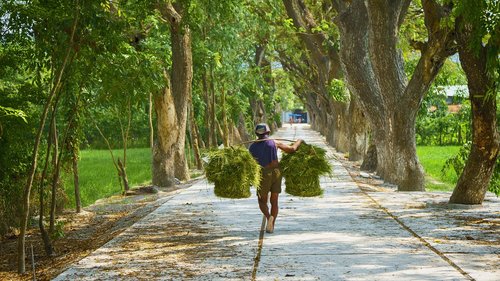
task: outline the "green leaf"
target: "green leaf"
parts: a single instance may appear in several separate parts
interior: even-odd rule
[[[482,41],[482,45],[485,46],[489,43],[489,39],[491,38],[491,34],[489,33],[488,33],[484,35],[481,40]]]
[[[27,116],[22,110],[14,109],[13,108],[0,106],[0,117],[5,116],[12,116],[20,118],[26,123],[28,123],[26,118]]]

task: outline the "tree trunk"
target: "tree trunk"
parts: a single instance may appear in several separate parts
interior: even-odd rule
[[[45,205],[44,201],[45,193],[44,195],[45,181],[47,176],[51,152],[53,140],[54,138],[53,134],[53,130],[49,130],[49,135],[47,141],[47,151],[45,159],[45,163],[40,180],[39,187],[39,218],[38,223],[42,240],[44,244],[44,248],[47,256],[52,256],[54,252],[53,253],[53,248],[51,240],[46,230],[44,225]]]
[[[79,85],[79,89],[76,95],[70,98],[70,105],[71,107],[69,111],[67,111],[66,118],[66,122],[68,123],[68,127],[67,134],[65,138],[65,148],[71,155],[72,168],[75,200],[75,209],[76,213],[81,213],[81,199],[79,183],[79,176],[78,163],[80,150],[79,149],[81,141],[80,138],[81,123],[80,116],[80,112],[83,105],[81,102],[81,93],[83,88],[83,84],[87,80],[83,80]]]
[[[210,87],[211,107],[212,111],[209,113],[211,114],[210,119],[210,127],[211,129],[209,133],[210,133],[211,141],[213,147],[217,147],[218,145],[217,137],[216,118],[216,98],[215,87],[215,83],[212,66],[211,65],[210,72]]]
[[[180,180],[189,180],[190,177],[186,161],[185,150],[185,143],[187,119],[187,112],[188,104],[191,99],[193,73],[192,64],[191,41],[191,34],[189,28],[185,25],[177,25],[179,26],[172,25],[171,31],[172,49],[172,92],[176,106],[177,119],[179,128],[179,135],[177,143],[175,147],[175,176]]]
[[[203,72],[202,79],[202,87],[206,106],[205,117],[205,126],[207,130],[206,137],[206,147],[211,148],[213,143],[212,142],[212,138],[213,124],[211,121],[213,108],[212,107],[212,101],[210,91],[208,85],[207,71],[206,68]]]
[[[152,176],[153,185],[164,187],[175,185],[174,163],[175,159],[174,154],[174,146],[176,143],[178,138],[179,132],[176,110],[174,103],[174,99],[171,92],[170,81],[168,74],[165,71],[164,74],[166,85],[161,95],[155,95],[154,100],[154,105],[157,117],[157,139],[154,145],[153,153]]]
[[[174,174],[175,177],[180,180],[186,180],[190,179],[185,152],[186,131],[187,119],[187,108],[191,98],[192,88],[193,70],[192,66],[191,33],[188,24],[183,22],[183,3],[178,2],[172,3],[168,2],[161,4],[160,11],[164,19],[170,23],[172,51],[172,67],[171,72],[167,80],[171,77],[171,89],[167,87],[164,93],[164,98],[159,97],[158,102],[163,103],[156,107],[157,114],[161,114],[157,111],[162,107],[166,109],[170,109],[175,116],[175,123],[171,124],[162,118],[162,123],[158,122],[158,130],[164,132],[158,134],[158,138],[163,138],[162,143],[158,148],[162,148],[154,156],[156,166],[153,173],[154,177],[154,183],[160,184],[171,183],[172,179],[169,174],[165,169],[171,164],[166,162],[172,161]],[[163,131],[165,125],[176,132],[172,133],[171,131]],[[163,114],[166,117],[172,117],[171,114]],[[165,159],[157,159],[158,156],[165,157]],[[170,149],[174,151],[166,151],[163,149]]]
[[[122,187],[122,178],[120,169],[116,160],[115,159],[112,148],[108,140],[99,127],[95,121],[94,119],[94,125],[105,142],[108,148],[108,150],[112,159],[112,162],[117,172],[118,177],[117,179],[120,186],[121,189]]]
[[[252,111],[253,117],[253,125],[261,123],[267,123],[267,115],[265,105],[263,100],[259,98],[255,95],[250,98],[249,100]],[[266,45],[257,45],[256,47],[254,61],[256,69],[257,67],[262,76],[264,72],[263,68],[266,66],[265,55]],[[263,89],[265,85],[260,85],[260,88]]]
[[[216,124],[216,126],[218,130],[219,134],[221,137],[221,139],[225,139],[227,137],[224,134],[224,132],[221,125],[220,124],[220,123],[217,119]],[[225,147],[227,147],[226,145]]]
[[[247,130],[246,125],[245,118],[242,111],[241,113],[240,111],[238,122],[238,131],[240,135],[243,142],[244,142],[248,141],[252,139],[252,137]]]
[[[55,118],[57,102],[55,107],[54,105],[52,120],[51,121],[51,128],[53,139],[53,160],[52,162],[53,170],[51,190],[51,203],[49,225],[49,233],[53,234],[55,227],[55,217],[56,205],[57,187],[59,183],[59,156],[58,152],[59,150],[58,139],[58,135]]]
[[[124,189],[123,190],[123,194],[126,194],[129,189],[129,184],[127,175],[126,170],[125,164],[119,158],[117,159],[119,170],[120,176],[122,180]]]
[[[399,27],[406,13],[410,0],[395,1],[390,5],[384,2],[355,0],[348,5],[343,1],[337,0],[333,2],[339,14],[337,20],[341,37],[341,59],[350,90],[358,99],[369,120],[373,134],[373,140],[377,150],[377,173],[387,181],[398,185],[398,190],[411,191],[424,191],[424,173],[416,155],[415,124],[416,115],[424,95],[447,57],[454,52],[452,30],[440,24],[441,20],[449,15],[446,9],[431,0],[424,0],[425,23],[429,33],[429,38],[427,42],[415,44],[421,52],[421,57],[410,81],[406,80],[401,52],[397,49],[398,41],[397,35]]]
[[[206,147],[206,146],[201,135],[199,128],[196,122],[193,125],[196,132],[197,140],[199,142],[197,142],[200,149],[205,149]]]
[[[154,135],[153,116],[153,95],[151,92],[149,95],[148,118],[148,121],[150,133],[149,139],[149,143],[151,151],[153,151],[154,143]]]
[[[261,123],[265,123],[267,122],[267,118],[266,113],[264,102],[261,100],[256,99],[251,97],[250,101],[250,105],[252,109],[253,117],[253,121],[254,125]]]
[[[497,108],[496,101],[495,81],[488,74],[488,59],[498,59],[498,54],[494,54],[488,57],[488,48],[495,48],[490,45],[482,46],[472,46],[473,38],[478,32],[472,29],[473,25],[462,18],[457,20],[457,32],[458,36],[460,61],[467,77],[468,82],[469,98],[471,102],[472,120],[472,145],[470,154],[467,160],[463,171],[460,177],[449,201],[450,203],[469,204],[482,204],[494,170],[500,146],[496,115]],[[476,49],[480,50],[477,54],[473,51]],[[461,28],[459,24],[465,25]]]
[[[27,222],[29,217],[30,195],[35,173],[37,168],[38,154],[41,137],[43,129],[45,125],[46,120],[49,106],[54,96],[55,92],[56,91],[52,91],[49,96],[46,102],[40,121],[40,123],[35,140],[34,149],[32,155],[32,160],[31,167],[27,182],[24,188],[22,209],[23,211],[20,222],[20,233],[18,237],[18,273],[23,274],[25,271],[25,235],[27,226]]]
[[[54,253],[52,243],[47,231],[46,230],[44,224],[44,188],[45,184],[41,181],[39,188],[39,193],[40,199],[39,197],[40,202],[39,215],[38,225],[39,225],[40,232],[44,246],[45,252],[47,256],[52,256]],[[42,180],[44,180],[46,176],[42,176]],[[46,169],[45,168],[44,171],[44,175],[46,171]]]
[[[73,170],[74,187],[75,197],[76,213],[80,213],[82,208],[81,204],[81,200],[79,184],[79,178],[78,159],[78,155],[76,149],[78,148],[74,147],[73,150],[72,162]]]
[[[351,117],[349,129],[349,161],[355,161],[362,160],[367,150],[368,144],[368,125],[365,119],[362,111],[355,97],[351,95],[351,100],[349,104],[349,113],[347,115]]]
[[[242,142],[243,142],[243,140],[236,125],[231,122],[230,125],[231,130],[230,131],[231,138],[230,139],[230,143],[234,145],[234,144],[238,144]]]
[[[123,148],[123,163],[118,157],[118,162],[119,174],[123,183],[123,194],[126,194],[130,188],[128,183],[128,179],[126,171],[127,155],[128,142],[132,116],[131,109],[131,101],[129,97],[127,100],[127,124],[125,129],[121,121],[121,117],[119,115],[118,118],[119,122],[122,136]]]
[[[76,13],[73,22],[69,44],[64,60],[58,72],[57,77],[49,94],[40,118],[40,122],[35,139],[30,170],[26,184],[24,188],[22,207],[22,212],[20,222],[20,233],[18,237],[18,273],[23,274],[25,271],[25,236],[29,215],[30,195],[35,174],[37,167],[39,147],[50,104],[51,104],[53,99],[60,89],[62,77],[72,49],[74,36],[78,20],[78,13]],[[75,6],[79,8],[78,1]]]
[[[363,162],[360,168],[361,170],[369,172],[373,172],[376,171],[377,167],[377,153],[376,146],[373,144],[369,145],[369,146],[365,156],[363,158]]]
[[[229,142],[230,137],[229,134],[229,130],[227,122],[226,109],[226,95],[225,91],[224,86],[222,86],[221,97],[221,108],[222,114],[223,134],[223,142],[225,147],[229,147],[230,143]]]
[[[189,112],[190,116],[191,138],[191,142],[193,146],[193,148],[197,169],[202,170],[203,168],[203,164],[201,160],[199,142],[199,137],[197,129],[196,122],[194,115],[194,110],[193,105],[191,102],[190,104]]]
[[[348,152],[350,149],[350,141],[355,139],[350,136],[351,130],[348,128],[352,127],[353,116],[350,116],[349,103],[345,102],[332,101],[330,106],[334,109],[332,112],[331,116],[333,124],[333,131],[332,129],[333,136],[331,142],[336,148],[339,152]],[[362,122],[364,119],[358,119],[358,122]],[[362,129],[363,127],[359,128]]]

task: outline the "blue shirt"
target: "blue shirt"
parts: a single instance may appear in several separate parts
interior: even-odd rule
[[[266,140],[264,141],[256,142],[252,144],[249,148],[249,150],[253,157],[256,159],[260,166],[265,167],[270,163],[275,160],[278,160],[277,152],[277,148],[275,142],[272,140]]]

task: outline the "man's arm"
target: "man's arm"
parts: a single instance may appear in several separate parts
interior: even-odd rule
[[[302,139],[298,139],[293,145],[287,145],[277,141],[274,142],[276,142],[276,146],[283,151],[287,153],[292,153],[296,151],[303,141]]]

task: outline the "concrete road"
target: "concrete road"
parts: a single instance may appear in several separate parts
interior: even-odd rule
[[[311,198],[294,197],[283,193],[280,197],[280,211],[273,234],[263,232],[263,219],[254,193],[250,199],[218,199],[213,193],[213,186],[203,180],[173,196],[160,207],[111,241],[58,276],[55,280],[389,280],[500,280],[500,200],[490,195],[482,206],[473,208],[451,207],[444,204],[451,194],[441,193],[380,191],[368,192],[360,188],[337,159],[334,149],[326,145],[323,138],[306,125],[296,124],[280,129],[273,137],[291,139],[300,138],[327,149],[335,176],[322,178],[320,183],[325,192],[321,197]]]

